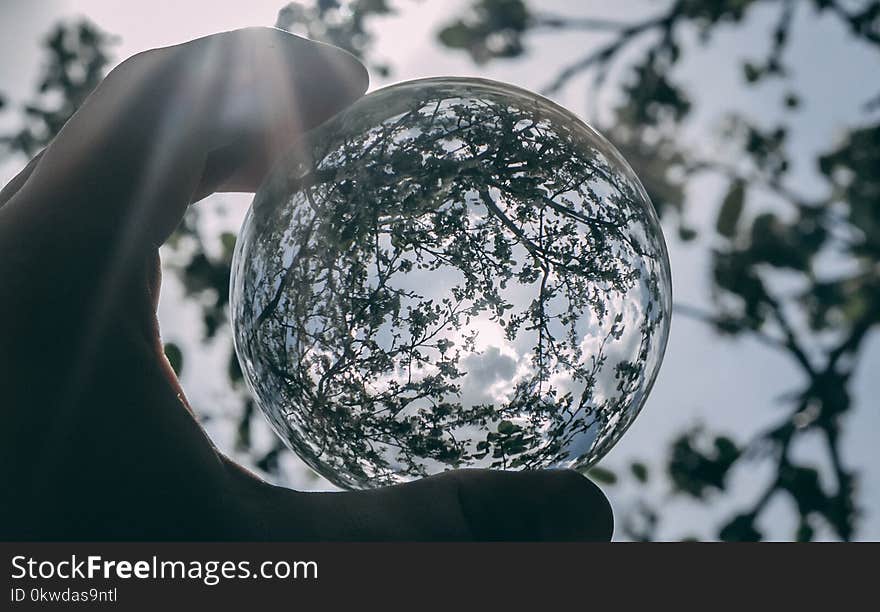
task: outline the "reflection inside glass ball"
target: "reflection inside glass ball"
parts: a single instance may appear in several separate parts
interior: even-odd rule
[[[274,429],[308,465],[339,487],[362,488],[391,484],[463,466],[514,469],[589,466],[610,449],[639,413],[659,368],[668,335],[671,300],[670,272],[664,242],[653,207],[631,168],[607,141],[563,108],[524,90],[484,80],[443,78],[407,82],[374,92],[310,134],[277,166],[258,193],[242,229],[234,258],[231,303],[236,348],[248,384]]]

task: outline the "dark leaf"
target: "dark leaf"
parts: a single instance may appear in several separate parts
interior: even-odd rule
[[[164,353],[176,375],[180,376],[181,374],[184,361],[183,353],[177,344],[169,342],[164,344]]]
[[[597,482],[608,485],[612,485],[617,482],[617,478],[616,474],[609,470],[598,467],[592,467],[587,473],[589,478]]]
[[[746,187],[742,180],[735,180],[731,184],[719,210],[716,227],[718,233],[727,238],[731,238],[735,235],[738,222],[743,211],[745,198]]]

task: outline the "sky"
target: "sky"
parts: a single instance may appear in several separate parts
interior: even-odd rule
[[[635,456],[658,468],[672,434],[704,421],[712,431],[725,431],[741,442],[785,415],[776,398],[797,386],[797,371],[784,358],[751,341],[721,339],[702,324],[679,316],[674,319],[665,361],[643,413],[601,465],[615,469]],[[216,1],[108,0],[3,0],[0,4],[0,87],[14,102],[31,93],[41,61],[37,42],[58,18],[86,15],[105,30],[121,36],[115,51],[119,60],[144,49],[175,43],[214,32],[253,25],[272,25],[281,0]],[[877,57],[852,45],[834,21],[810,19],[799,24],[787,57],[794,70],[795,85],[809,104],[800,112],[791,148],[801,153],[794,163],[793,180],[808,189],[815,179],[808,162],[860,117],[859,105],[876,94],[876,84],[863,75],[880,73]],[[543,37],[524,60],[476,66],[464,55],[443,51],[432,41],[439,24],[465,2],[402,2],[402,16],[383,20],[377,31],[377,57],[393,63],[393,81],[436,75],[484,76],[536,90],[545,85],[562,60],[584,54],[584,33]],[[758,11],[747,28],[721,32],[708,47],[687,54],[680,75],[697,100],[695,119],[683,137],[690,147],[707,147],[706,134],[716,130],[721,120],[719,109],[739,108],[771,121],[779,112],[782,88],[771,86],[755,91],[743,88],[737,59],[765,54],[773,15]],[[876,333],[868,339],[852,389],[857,404],[845,424],[845,461],[860,471],[860,500],[864,514],[857,537],[880,540],[880,457],[874,437],[880,430],[880,413],[875,399],[880,393],[880,378],[870,375],[880,370],[880,339]],[[708,536],[721,519],[752,500],[770,474],[746,464],[732,475],[732,494],[710,508],[667,496],[658,479],[651,485],[654,499],[665,499],[663,509],[672,519],[659,532],[665,537]],[[678,242],[672,223],[666,231],[672,265],[675,301],[707,306],[709,295],[707,259],[695,256],[712,245],[708,237],[689,247]],[[194,346],[199,313],[181,306],[181,290],[171,281],[164,286],[159,318],[166,338]],[[219,346],[194,373],[190,368],[183,381],[194,405],[217,404],[221,413],[229,399],[207,373],[225,370]],[[688,185],[689,220],[699,229],[712,227],[720,183],[709,180]],[[598,108],[589,108],[586,83],[578,80],[554,98],[582,117],[604,116],[612,100],[609,96],[599,97]],[[793,531],[786,498],[778,498],[762,524],[772,538],[787,539]],[[607,15],[628,18],[651,10],[657,3],[628,0],[605,4]],[[229,213],[217,222],[235,228],[242,218],[250,197],[219,196]],[[607,490],[615,506],[630,503],[640,492],[628,484]],[[539,5],[560,14],[572,14],[576,3],[554,0]],[[795,449],[795,455],[807,459],[821,455],[817,440]],[[209,431],[221,447],[228,446],[229,427],[209,425]],[[9,179],[20,162],[0,164],[0,178]],[[322,485],[306,479],[290,483],[307,489]],[[374,78],[372,89],[388,82]]]

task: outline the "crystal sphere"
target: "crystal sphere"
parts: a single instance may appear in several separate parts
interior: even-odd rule
[[[586,468],[606,453],[632,423],[642,407],[658,372],[667,340],[671,309],[671,278],[665,244],[654,208],[630,166],[601,135],[563,108],[538,95],[507,85],[479,79],[433,78],[397,84],[372,93],[304,137],[273,170],[257,194],[241,230],[233,261],[231,307],[235,346],[246,382],[277,434],[314,470],[342,488],[365,488],[396,483],[455,468],[472,467],[519,470],[551,467]]]

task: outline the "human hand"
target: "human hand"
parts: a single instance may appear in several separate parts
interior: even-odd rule
[[[158,247],[169,237],[190,204],[216,191],[255,191],[273,160],[305,131],[329,118],[362,95],[369,81],[364,67],[343,51],[272,29],[256,28],[219,34],[134,56],[112,71],[42,154],[33,160],[0,194],[0,479],[8,501],[0,506],[0,539],[256,540],[605,540],[611,537],[613,521],[608,501],[595,485],[572,471],[506,473],[472,470],[450,472],[413,483],[364,492],[303,493],[269,485],[221,455],[198,424],[163,353],[156,316],[160,279]]]

